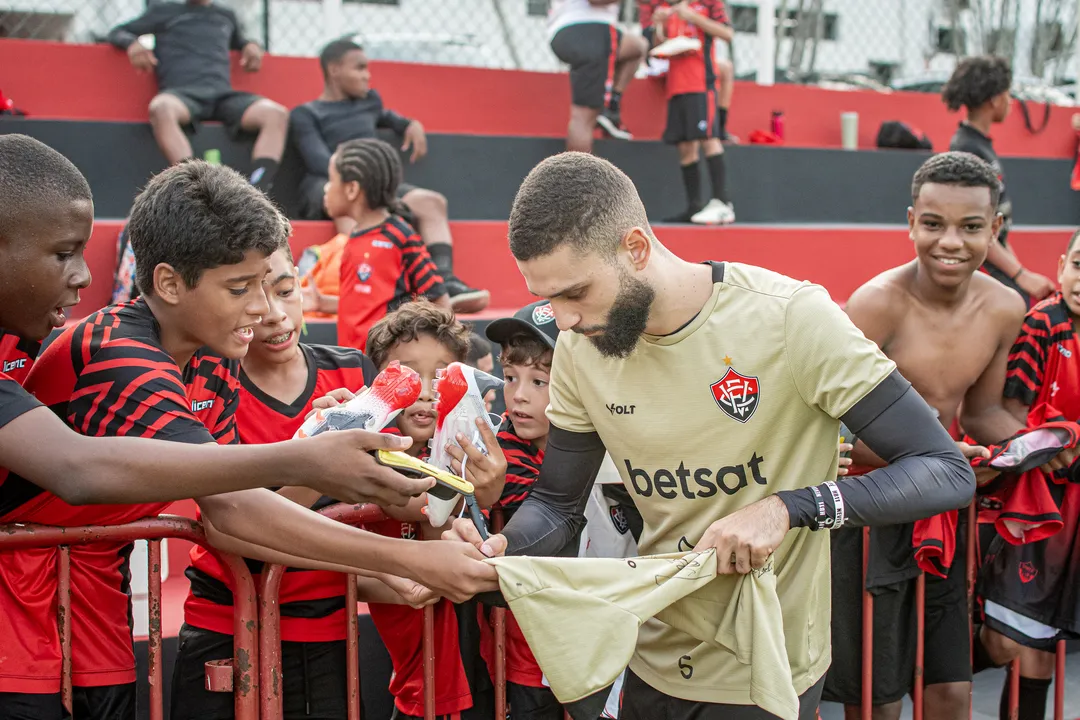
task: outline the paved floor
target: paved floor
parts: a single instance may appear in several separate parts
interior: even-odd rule
[[[1005,672],[1001,670],[990,670],[978,674],[975,678],[973,720],[998,720],[998,710],[1000,699],[1001,688],[1005,680]],[[1080,717],[1080,654],[1070,653],[1066,663],[1065,702],[1064,715],[1065,720],[1074,720]],[[843,712],[841,706],[835,704],[827,703],[821,706],[821,720],[843,720]],[[909,720],[913,717],[910,700],[905,700],[905,705],[901,720]],[[1053,686],[1051,688],[1046,717],[1049,720],[1053,718]]]

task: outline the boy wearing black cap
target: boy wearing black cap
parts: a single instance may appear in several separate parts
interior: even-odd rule
[[[525,500],[537,478],[542,464],[550,425],[545,412],[549,402],[548,385],[554,349],[559,332],[549,301],[543,300],[522,308],[512,317],[494,321],[486,329],[486,337],[501,348],[499,357],[505,382],[503,390],[506,412],[497,437],[507,462],[506,479],[501,499],[495,507],[502,508],[504,520],[509,520],[516,508]],[[515,720],[562,720],[563,709],[543,680],[543,675],[510,612],[506,616],[506,692]],[[482,652],[491,667],[494,660],[490,633],[486,629]],[[575,544],[566,551],[573,556],[578,548]]]

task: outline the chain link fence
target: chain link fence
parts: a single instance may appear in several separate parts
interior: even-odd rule
[[[717,43],[719,53],[732,59],[738,78],[754,80],[763,62],[759,24],[762,5],[774,7],[776,36],[773,59],[777,81],[879,89],[894,88],[936,91],[960,57],[988,52],[1010,58],[1019,87],[1040,92],[1048,99],[1066,102],[1076,82],[1078,9],[1080,0],[740,0],[727,3],[727,12],[737,33],[730,44]],[[329,39],[354,34],[372,59],[538,71],[559,71],[563,69],[547,45],[546,18],[551,0],[217,0],[235,9],[249,36],[261,41],[273,54],[314,56]],[[142,12],[147,0],[0,0],[0,36],[74,42],[100,42],[111,27]],[[639,33],[638,0],[619,0],[623,30]],[[655,61],[642,72],[662,72],[662,63]]]

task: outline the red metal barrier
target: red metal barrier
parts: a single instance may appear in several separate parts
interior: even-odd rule
[[[27,524],[0,525],[0,552],[58,546],[58,625],[61,647],[61,681],[63,702],[70,712],[72,693],[71,677],[70,578],[70,546],[101,541],[130,542],[147,539],[149,546],[149,626],[150,718],[156,720],[163,718],[163,686],[161,652],[161,593],[160,540],[166,538],[184,539],[208,547],[202,525],[188,518],[166,515],[121,525],[103,526],[61,527]],[[257,596],[253,581],[242,558],[213,551],[232,574],[234,581],[234,656],[232,664],[232,687],[235,697],[235,720],[259,720],[259,677],[257,647]]]
[[[264,567],[259,601],[260,639],[259,645],[263,691],[261,701],[261,720],[280,720],[283,716],[282,670],[279,597],[280,585],[286,570],[286,566],[269,564]],[[361,720],[361,711],[359,669],[359,647],[357,613],[357,595],[354,577],[349,576],[346,588],[346,660],[348,684],[348,720]],[[341,503],[321,510],[320,514],[348,525],[361,525],[387,519],[382,509],[375,505]]]

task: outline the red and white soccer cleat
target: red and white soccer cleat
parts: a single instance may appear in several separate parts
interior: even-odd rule
[[[372,384],[353,399],[331,408],[318,410],[301,425],[293,438],[305,438],[327,431],[350,429],[361,429],[371,431],[381,431],[404,409],[416,402],[422,390],[422,380],[417,372],[393,360],[375,379]]]
[[[455,362],[437,374],[434,386],[436,396],[435,409],[437,416],[435,433],[429,444],[431,452],[428,462],[436,467],[453,472],[451,465],[452,457],[446,449],[448,445],[461,447],[456,438],[459,433],[464,435],[482,452],[486,454],[486,448],[476,424],[476,418],[483,418],[496,433],[498,428],[498,422],[492,423],[483,396],[493,389],[501,389],[504,383],[500,379],[464,364]],[[434,527],[445,525],[460,499],[443,500],[429,494],[426,515]],[[464,466],[460,474],[464,476]]]

